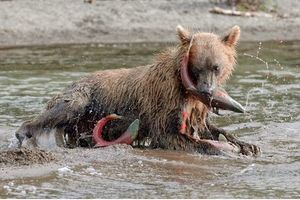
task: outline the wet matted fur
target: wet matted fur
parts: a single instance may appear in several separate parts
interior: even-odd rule
[[[113,113],[123,116],[123,120],[110,123],[106,129],[110,129],[110,135],[104,130],[104,139],[111,140],[117,138],[128,126],[135,119],[140,119],[140,127],[138,137],[134,143],[135,146],[149,146],[153,148],[159,148],[179,150],[196,151],[203,153],[218,153],[218,150],[206,143],[197,143],[188,136],[197,134],[200,138],[204,138],[217,140],[220,132],[230,141],[240,146],[242,154],[255,154],[259,150],[256,146],[241,142],[224,131],[209,124],[207,117],[210,109],[193,96],[187,93],[180,80],[180,64],[188,48],[192,34],[187,30],[178,25],[177,32],[180,42],[176,47],[168,49],[158,55],[154,63],[150,65],[128,69],[120,69],[99,71],[85,77],[69,86],[60,94],[50,100],[45,110],[33,120],[24,123],[19,129],[16,134],[21,143],[24,138],[34,138],[54,130],[60,134],[67,136],[69,145],[73,146],[82,145],[80,140],[90,136],[97,121],[103,117]],[[240,32],[239,27],[234,26],[225,37],[220,37],[212,33],[195,33],[192,46],[190,52],[189,65],[191,65],[191,73],[196,83],[202,72],[213,70],[210,68],[216,64],[223,67],[215,74],[217,86],[222,85],[231,74],[235,64],[235,46],[239,38]],[[181,134],[179,128],[182,121],[182,112],[184,108],[188,113],[187,128],[187,135]],[[192,68],[192,66],[201,66],[202,68]],[[85,145],[91,146],[88,141]]]

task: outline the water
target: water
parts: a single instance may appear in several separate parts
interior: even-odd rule
[[[300,41],[286,42],[240,43],[239,48],[238,66],[226,88],[230,95],[247,107],[248,113],[244,115],[225,112],[223,117],[212,116],[211,120],[216,124],[237,135],[243,140],[256,144],[262,148],[263,154],[258,158],[239,157],[234,158],[215,156],[206,156],[173,151],[132,149],[125,146],[113,147],[102,149],[89,149],[55,150],[62,158],[60,162],[43,166],[32,166],[1,168],[0,197],[21,198],[159,198],[289,198],[300,198],[300,102]],[[154,53],[158,53],[167,44],[104,45],[86,45],[16,48],[0,50],[0,149],[3,150],[15,143],[14,131],[24,120],[32,118],[42,110],[46,102],[70,83],[91,72],[108,68],[131,67],[152,63]]]

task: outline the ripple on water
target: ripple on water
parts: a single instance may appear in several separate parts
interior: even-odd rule
[[[37,177],[26,177],[0,181],[0,198],[8,198],[149,198],[284,198],[299,197],[300,135],[299,81],[300,83],[299,59],[295,54],[299,52],[300,42],[282,44],[262,43],[259,55],[263,60],[269,61],[268,70],[263,62],[244,56],[239,57],[237,68],[231,80],[227,83],[226,88],[229,94],[247,108],[248,113],[244,115],[227,112],[222,117],[216,116],[211,117],[212,121],[237,135],[246,141],[250,141],[260,146],[263,152],[262,156],[256,159],[244,157],[232,158],[226,157],[206,156],[181,152],[157,150],[130,150],[121,147],[102,150],[78,150],[62,153],[63,163],[56,169]],[[44,108],[45,102],[62,90],[67,85],[92,71],[108,68],[129,67],[150,63],[154,52],[158,49],[158,45],[122,46],[74,45],[76,46],[25,48],[1,51],[0,58],[0,149],[5,149],[16,141],[14,137],[14,130],[25,120],[34,117]],[[246,53],[256,55],[258,43],[241,43],[240,54]],[[37,171],[44,169],[35,165]],[[285,53],[286,49],[293,53]]]

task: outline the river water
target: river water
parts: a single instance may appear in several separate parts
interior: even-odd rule
[[[2,174],[0,178],[0,198],[156,198],[292,198],[300,198],[300,57],[300,41],[281,42],[264,42],[240,43],[238,50],[238,65],[231,79],[225,87],[229,94],[245,106],[249,113],[243,115],[223,111],[224,116],[211,116],[212,122],[238,136],[243,140],[260,146],[263,153],[258,159],[243,156],[237,157],[209,156],[174,151],[133,149],[126,146],[109,147],[104,149],[64,149],[54,150],[64,159],[54,164],[49,163],[44,166],[5,167],[1,168]],[[91,45],[77,45],[0,49],[0,151],[15,146],[14,130],[25,120],[32,118],[42,110],[48,100],[73,81],[91,72],[110,68],[129,67],[151,63],[154,55],[167,46],[167,44],[129,44],[107,45],[89,44]]]

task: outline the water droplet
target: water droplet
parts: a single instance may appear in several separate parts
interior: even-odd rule
[[[14,186],[14,182],[9,182],[8,185],[10,186]]]

